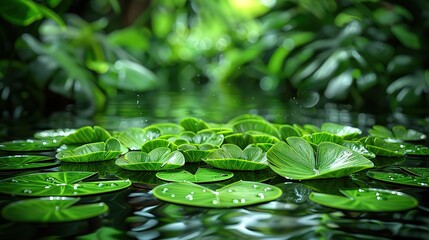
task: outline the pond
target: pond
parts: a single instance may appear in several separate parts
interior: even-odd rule
[[[233,171],[233,178],[225,181],[200,184],[214,190],[238,180],[261,182],[282,190],[281,196],[271,201],[231,208],[206,208],[173,203],[158,199],[151,190],[166,182],[156,177],[156,172],[142,171],[130,171],[119,168],[113,160],[93,163],[76,163],[62,162],[57,166],[23,170],[4,170],[0,172],[1,178],[19,177],[31,173],[76,172],[98,172],[84,181],[98,181],[131,180],[131,186],[111,192],[80,196],[79,204],[87,204],[104,202],[109,210],[101,215],[82,220],[55,223],[17,222],[1,218],[0,225],[0,239],[7,239],[208,239],[429,239],[429,192],[426,186],[417,187],[377,180],[366,174],[369,170],[358,171],[345,177],[307,180],[290,180],[269,169],[258,171]],[[267,94],[245,91],[218,91],[207,89],[183,89],[176,92],[121,93],[110,100],[104,112],[89,119],[75,116],[68,112],[57,112],[47,118],[28,123],[9,123],[2,131],[2,142],[11,140],[33,138],[35,133],[49,129],[75,129],[85,126],[101,126],[113,134],[132,128],[142,128],[159,123],[179,123],[183,118],[194,117],[217,126],[243,114],[258,115],[276,126],[291,124],[320,126],[327,121],[361,129],[364,137],[372,126],[379,124],[389,128],[400,124],[427,134],[429,130],[427,122],[416,117],[399,114],[374,115],[356,112],[350,105],[316,104],[319,99],[303,98],[288,99]],[[365,188],[386,189],[403,193],[413,197],[418,201],[418,206],[396,211],[374,211],[342,210],[335,207],[323,206],[309,199],[312,192],[341,195],[340,189],[361,189]],[[428,156],[407,156],[401,157],[375,157],[373,171],[396,171],[400,168],[429,168]],[[20,200],[35,199],[17,194],[1,194],[1,208]],[[1,156],[32,154],[55,157],[56,151],[39,151],[34,152],[0,151]],[[204,162],[187,164],[185,169],[191,172],[208,165]],[[37,204],[25,212],[29,215],[36,215]],[[428,147],[428,140],[417,142]]]

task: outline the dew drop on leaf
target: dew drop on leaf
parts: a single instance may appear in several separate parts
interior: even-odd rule
[[[172,194],[169,196],[174,197],[175,197],[175,194]]]
[[[104,187],[104,184],[102,183],[98,183],[98,185],[96,186],[100,187]]]
[[[193,201],[193,196],[191,194],[187,194],[189,195],[186,195],[185,199],[186,197],[186,199],[191,201],[192,199]]]
[[[216,199],[212,201],[212,204],[216,204],[214,205],[218,204],[218,199],[217,201]]]
[[[28,189],[24,189],[23,192],[23,193],[28,194],[32,194],[32,190]]]
[[[263,193],[258,193],[257,196],[258,197],[262,199],[266,198],[265,197]]]
[[[162,193],[165,193],[169,191],[169,189],[167,188],[163,188],[162,191]]]
[[[238,203],[241,202],[237,199],[233,199],[232,202],[234,203]]]

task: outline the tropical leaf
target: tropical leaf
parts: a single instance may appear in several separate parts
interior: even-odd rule
[[[13,156],[6,156],[0,157],[0,170],[16,170],[27,169],[47,167],[51,167],[59,164],[61,163],[53,158],[53,157],[37,155],[15,155]]]
[[[362,189],[340,190],[340,192],[345,196],[341,196],[328,194],[312,192],[309,197],[310,200],[324,206],[352,211],[386,212],[395,211],[402,211],[414,208],[418,205],[418,201],[413,197],[400,192],[381,189],[367,188],[360,188]]]
[[[266,134],[257,133],[257,134],[246,132],[248,133],[237,133],[226,136],[225,137],[225,142],[227,143],[234,144],[238,146],[243,149],[252,144],[267,143],[272,144],[276,143],[280,141],[279,139],[273,136]]]
[[[76,130],[76,131],[63,138],[61,141],[63,144],[76,145],[80,145],[88,143],[101,142],[103,142],[110,138],[111,136],[109,132],[103,128],[99,126],[95,126],[93,127],[89,126],[85,126]]]
[[[181,204],[200,207],[215,208],[226,208],[246,206],[274,200],[280,197],[282,194],[282,190],[274,186],[258,182],[242,181],[238,181],[216,190],[212,190],[208,188],[189,182],[183,182],[169,183],[158,186],[153,189],[154,196],[161,200]]]
[[[115,163],[120,167],[127,170],[140,171],[153,171],[168,170],[178,168],[185,164],[185,159],[182,153],[178,151],[171,151],[171,149],[165,147],[161,147],[155,149],[148,153],[138,151],[134,151],[127,153],[124,157],[117,159]]]
[[[232,144],[224,144],[221,148],[210,153],[204,161],[208,164],[214,167],[222,169],[231,170],[260,170],[268,167],[266,155],[261,148],[253,146],[248,146],[243,150],[236,145]]]
[[[280,142],[274,145],[267,153],[268,162],[271,169],[280,175],[289,179],[297,179],[295,180],[322,178],[337,178],[349,175],[362,170],[373,167],[373,163],[369,160],[361,155],[347,148],[331,142],[323,142],[318,145],[316,153],[306,140],[298,137],[289,137],[286,142]]]
[[[280,138],[285,141],[288,137],[297,136],[295,137],[300,137],[302,136],[301,132],[297,130],[294,126],[286,124],[279,127],[279,129]]]
[[[155,129],[159,130],[160,134],[163,135],[176,135],[184,131],[185,130],[181,125],[174,123],[155,123],[157,124],[152,124],[144,129],[148,131],[152,131]]]
[[[234,174],[231,172],[223,170],[206,168],[198,168],[194,175],[186,170],[170,171],[163,171],[156,174],[157,177],[165,181],[183,182],[184,181],[198,183],[214,182],[219,181],[225,180],[231,178]]]
[[[92,162],[103,161],[112,159],[118,157],[122,153],[121,146],[120,142],[115,138],[109,138],[105,142],[101,142],[85,144],[76,148],[59,152],[56,156],[60,161],[65,162],[87,163]]]
[[[19,196],[30,196],[34,197],[49,196],[76,196],[100,194],[120,190],[129,187],[132,183],[128,180],[119,180],[99,181],[83,182],[83,180],[95,175],[95,172],[52,172],[50,173],[37,173],[17,176],[1,180],[0,181],[0,192],[2,193]]]
[[[49,223],[68,222],[82,220],[92,218],[108,212],[109,208],[104,202],[97,203],[74,205],[80,200],[79,198],[65,197],[46,197],[44,198],[21,200],[9,204],[2,209],[2,216],[9,221],[20,222],[32,222]]]

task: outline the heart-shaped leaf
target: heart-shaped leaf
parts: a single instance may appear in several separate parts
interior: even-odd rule
[[[274,145],[267,153],[268,162],[271,169],[280,175],[287,178],[296,180],[322,178],[336,178],[346,176],[364,169],[373,167],[373,163],[369,160],[361,155],[347,148],[331,142],[323,142],[318,145],[316,153],[307,141],[299,137],[289,137],[286,142],[280,142]]]
[[[132,183],[128,180],[93,181],[91,182],[80,182],[96,174],[95,172],[52,172],[50,173],[39,173],[22,175],[1,180],[0,183],[0,192],[2,193],[21,196],[32,196],[36,197],[45,196],[77,196],[98,194],[120,190],[129,187]]]
[[[224,144],[221,148],[210,153],[204,161],[208,164],[214,167],[222,169],[231,170],[260,170],[268,167],[266,155],[261,148],[250,145],[243,150],[236,145],[232,144]]]
[[[371,136],[378,137],[395,141],[395,140],[404,141],[420,141],[426,139],[426,135],[422,133],[412,129],[408,129],[403,126],[399,125],[394,126],[391,130],[383,126],[379,125],[375,125],[368,131],[370,135]]]
[[[429,187],[429,179],[427,175],[422,175],[424,176],[418,175],[417,176],[413,175],[404,173],[380,172],[382,171],[368,171],[366,176],[382,181],[405,185],[423,187]],[[421,170],[416,170],[419,171],[423,171]],[[427,168],[426,171],[428,171]]]
[[[121,143],[122,144],[131,150],[141,150],[143,144],[150,140],[156,139],[160,136],[160,132],[152,129],[153,130],[148,130],[141,128],[130,128],[118,134],[118,139]]]
[[[105,213],[110,209],[108,207],[104,202],[79,205],[72,206],[80,200],[79,198],[63,197],[48,197],[44,198],[32,199],[17,201],[5,206],[2,210],[2,216],[9,221],[20,222],[34,222],[51,223],[75,221],[87,219],[98,216]]]
[[[122,158],[117,159],[115,163],[120,167],[127,170],[142,171],[153,171],[168,170],[178,168],[185,164],[185,159],[182,153],[178,151],[171,151],[171,149],[165,147],[161,147],[155,149],[148,153],[142,152],[133,151],[128,153]]]
[[[105,142],[101,142],[86,144],[76,148],[69,150],[65,150],[58,153],[56,157],[63,162],[74,162],[85,163],[101,161],[109,160],[118,157],[121,153],[121,145],[119,141],[115,138],[109,138]]]
[[[189,118],[185,118],[180,121],[180,125],[187,131],[191,131],[195,133],[196,133],[204,129],[208,129],[211,127],[203,120],[192,117],[187,117]]]
[[[225,180],[231,178],[234,174],[231,172],[223,170],[206,168],[198,168],[198,170],[193,174],[185,170],[177,171],[163,171],[156,174],[157,177],[165,181],[169,181],[180,182],[185,181],[197,183],[209,182],[213,182]]]
[[[5,142],[0,143],[0,151],[13,151],[17,152],[38,151],[49,151],[54,150],[60,146],[60,142],[55,139],[42,140],[34,139],[28,139],[26,140],[17,140]]]
[[[246,132],[248,133],[239,133],[231,134],[227,136],[225,136],[225,142],[228,143],[234,144],[238,146],[243,149],[247,147],[248,145],[262,143],[269,143],[273,144],[279,142],[278,138],[267,134],[257,133],[252,133]]]
[[[281,136],[280,135],[277,129],[270,123],[264,120],[256,119],[246,119],[234,123],[232,127],[234,132],[239,133],[245,133],[250,131],[264,133],[273,136],[277,138]]]
[[[173,151],[177,149],[177,148],[176,144],[164,139],[155,139],[147,141],[143,144],[141,149],[142,151],[147,153],[157,148],[161,147],[165,147],[169,148]]]
[[[186,162],[190,162],[194,163],[203,161],[213,150],[219,148],[211,144],[183,144],[178,147],[179,151],[183,153]]]
[[[65,137],[61,140],[63,144],[72,145],[80,145],[88,143],[101,142],[103,142],[110,138],[111,136],[109,132],[103,128],[99,126],[93,126],[95,127],[88,126],[83,127],[78,129],[74,132]]]
[[[282,194],[282,190],[274,186],[258,182],[242,181],[238,181],[236,182],[225,186],[217,190],[213,190],[194,183],[186,182],[169,183],[158,186],[153,189],[154,196],[161,200],[181,204],[200,207],[215,208],[224,208],[239,207],[271,201],[279,198]]]
[[[401,157],[405,155],[406,153],[405,149],[399,144],[399,146],[397,143],[389,142],[383,139],[378,137],[374,137],[370,136],[371,137],[365,137],[360,139],[359,142],[361,142],[365,147],[367,149],[372,152],[377,156],[390,157]]]
[[[418,201],[413,197],[400,192],[381,189],[367,188],[361,188],[363,189],[341,190],[339,191],[346,196],[342,196],[320,193],[313,192],[309,195],[310,200],[324,206],[341,209],[352,211],[388,212],[391,211],[401,211],[411,209],[418,205]]]
[[[15,155],[13,156],[6,156],[0,157],[0,170],[16,170],[27,169],[47,167],[55,166],[60,164],[60,162],[56,160],[52,157],[37,155]]]

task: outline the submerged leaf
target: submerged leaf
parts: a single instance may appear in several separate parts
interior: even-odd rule
[[[347,148],[331,142],[323,142],[318,145],[316,153],[309,143],[303,139],[298,137],[289,137],[286,142],[280,142],[274,145],[267,153],[268,162],[271,169],[280,175],[287,178],[300,180],[304,179],[327,178],[337,178],[350,175],[352,173],[373,167],[373,163],[369,160],[361,155]]]
[[[80,200],[79,198],[65,197],[47,197],[43,198],[24,200],[14,202],[6,206],[2,210],[2,216],[9,221],[20,222],[36,222],[49,223],[66,222],[82,220],[98,216],[105,213],[109,210],[108,206],[103,202],[97,203],[74,205]]]
[[[310,195],[310,200],[324,206],[341,209],[352,211],[388,212],[393,211],[402,211],[414,208],[418,205],[418,201],[413,197],[400,192],[381,189],[367,188],[361,188],[363,189],[341,190],[339,191],[346,197],[335,195],[312,192]]]
[[[210,189],[193,183],[187,182],[168,183],[155,187],[153,191],[154,196],[161,200],[181,204],[200,207],[215,208],[223,208],[240,207],[271,201],[279,198],[282,194],[282,190],[274,186],[258,182],[242,181],[237,181],[214,191]]]

